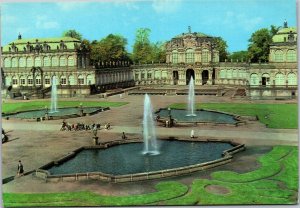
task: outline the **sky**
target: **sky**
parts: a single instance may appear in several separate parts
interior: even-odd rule
[[[269,28],[271,25],[282,26],[285,19],[290,26],[296,26],[296,0],[123,0],[75,1],[55,1],[47,2],[16,2],[10,3],[6,2],[1,4],[1,45],[5,45],[15,40],[20,32],[23,38],[60,37],[65,30],[74,29],[82,34],[84,39],[93,40],[99,40],[110,34],[119,34],[125,37],[128,41],[127,49],[131,52],[135,37],[135,33],[138,28],[147,28],[151,29],[150,38],[151,42],[163,41],[167,41],[176,35],[188,32],[188,26],[191,26],[192,32],[201,32],[212,36],[221,37],[227,42],[229,52],[247,50],[249,42],[248,41],[252,33],[261,28]]]

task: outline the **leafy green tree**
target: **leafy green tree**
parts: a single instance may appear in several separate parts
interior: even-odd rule
[[[153,61],[152,58],[152,47],[149,38],[151,30],[148,28],[140,28],[136,31],[136,35],[135,42],[133,48],[132,58],[134,62],[138,63],[139,62],[145,63]]]
[[[69,29],[71,30],[64,31],[62,36],[65,37],[70,37],[78,39],[78,40],[82,40],[82,34],[81,34],[75,30],[73,29]]]
[[[219,51],[219,57],[220,61],[225,61],[226,58],[227,60],[228,53],[227,49],[228,45],[227,47],[227,42],[220,37],[217,37],[216,40],[217,48]]]
[[[280,28],[273,25],[270,25],[270,30],[267,28],[263,28],[254,32],[249,40],[250,43],[248,49],[248,53],[249,57],[251,60],[251,62],[257,62],[261,61],[262,62],[268,62],[270,44],[272,43],[272,37],[277,33]]]
[[[239,60],[239,61],[243,60],[244,61],[248,61],[249,57],[248,56],[248,51],[238,51],[234,52],[228,56],[229,61],[230,59],[235,60]]]
[[[127,39],[120,35],[113,34],[109,34],[108,36],[104,38],[99,41],[93,41],[91,45],[91,58],[94,63],[97,62],[101,62],[120,61],[129,61],[129,56],[127,50],[126,52]]]
[[[153,62],[158,63],[158,62],[161,63],[165,63],[166,61],[166,56],[165,43],[159,42],[154,43],[156,44],[152,44],[152,55],[151,59],[152,57]]]

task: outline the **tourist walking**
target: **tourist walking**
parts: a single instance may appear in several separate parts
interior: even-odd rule
[[[125,132],[122,133],[122,138],[123,140],[127,139],[126,134],[125,136]]]
[[[24,175],[24,171],[23,164],[22,165],[21,160],[19,160],[18,168],[17,175],[18,176],[23,176]]]

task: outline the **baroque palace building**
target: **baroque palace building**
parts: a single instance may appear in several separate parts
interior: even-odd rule
[[[68,37],[29,39],[23,39],[20,34],[17,40],[1,48],[2,56],[1,54],[2,88],[2,94],[9,94],[14,98],[16,94],[27,95],[32,95],[43,97],[45,93],[49,92],[52,81],[54,78],[58,84],[58,93],[63,96],[71,97],[73,96],[88,95],[94,92],[98,92],[115,87],[124,87],[132,85],[132,79],[131,72],[127,64],[109,63],[104,64],[98,69],[90,65],[89,50],[85,44],[74,38]]]
[[[247,91],[247,95],[254,98],[261,98],[266,96],[273,97],[293,97],[297,95],[297,35],[296,28],[288,26],[286,21],[284,25],[273,38],[273,42],[270,48],[269,63],[251,63],[247,60],[233,60],[222,62],[219,59],[219,52],[216,46],[216,38],[202,33],[191,32],[190,27],[188,33],[183,33],[171,39],[166,45],[166,64],[134,65],[133,69],[135,84],[140,86],[163,85],[188,85],[190,78],[194,78],[196,86],[206,85],[207,86],[215,85],[221,87],[231,86],[244,87]]]
[[[286,21],[283,26],[273,38],[273,42],[270,46],[269,63],[251,63],[247,60],[227,60],[220,62],[218,49],[216,44],[217,38],[201,33],[191,32],[190,26],[188,32],[176,36],[166,43],[166,63],[154,64],[135,64],[130,66],[128,62],[121,62],[97,63],[96,67],[90,65],[89,51],[83,43],[76,39],[68,37],[29,39],[22,39],[21,35],[13,42],[1,48],[2,94],[14,97],[16,92],[22,95],[38,95],[42,97],[49,92],[53,77],[58,81],[58,93],[62,96],[70,97],[75,96],[83,96],[95,93],[104,92],[108,89],[129,87],[134,86],[141,87],[175,87],[179,85],[188,85],[192,76],[195,81],[196,88],[201,89],[201,86],[223,88],[241,88],[245,90],[246,95],[252,98],[279,97],[294,98],[297,94],[297,35],[296,28],[288,26]]]

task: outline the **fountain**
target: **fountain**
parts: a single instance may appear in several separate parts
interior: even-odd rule
[[[57,77],[53,76],[52,81],[51,96],[51,108],[50,113],[58,112],[57,109],[57,87],[56,78]]]
[[[195,99],[194,96],[195,98],[194,85],[194,81],[192,75],[189,83],[189,87],[188,102],[188,112],[187,116],[196,116],[196,114],[194,112]]]
[[[144,104],[143,124],[143,131],[144,149],[143,154],[146,154],[155,155],[159,154],[157,143],[156,134],[155,129],[151,103],[150,98],[148,94],[145,95]]]

